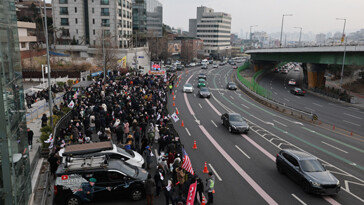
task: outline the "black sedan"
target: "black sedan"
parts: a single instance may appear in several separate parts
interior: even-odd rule
[[[198,93],[200,98],[210,98],[211,96],[211,94],[209,90],[207,90],[209,89],[205,87],[201,87]]]
[[[276,165],[277,169],[280,173],[285,174],[297,183],[302,186],[303,190],[308,193],[318,194],[325,195],[336,195],[340,190],[340,184],[339,180],[323,167],[317,158],[307,153],[294,150],[287,149],[280,151],[276,158]]]
[[[247,122],[242,118],[240,114],[236,113],[226,113],[221,116],[221,117],[223,125],[227,127],[230,133],[234,133],[232,132],[239,133],[248,133],[249,129],[249,126]]]
[[[233,82],[229,82],[227,85],[227,89],[230,90],[237,90],[237,87],[235,83]]]
[[[300,88],[296,87],[292,89],[291,88],[290,92],[295,95],[299,95],[304,96],[306,92],[307,91],[305,91]]]
[[[206,74],[201,73],[198,75],[198,79],[203,79],[207,80],[207,78]]]

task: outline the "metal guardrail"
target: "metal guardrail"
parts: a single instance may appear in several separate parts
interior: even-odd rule
[[[239,88],[255,100],[264,105],[271,108],[283,113],[311,122],[315,120],[318,120],[318,116],[315,114],[300,110],[291,107],[280,103],[269,99],[262,96],[256,93],[251,90],[245,85],[242,83],[238,77],[238,70],[234,75],[234,80]]]
[[[36,119],[40,117],[39,115],[48,110],[48,106],[49,106],[47,102],[44,103],[44,104],[34,110],[29,113],[26,114],[26,117],[28,122],[34,120],[32,119]],[[57,105],[61,102],[63,95],[60,96],[55,98],[54,100],[54,104],[58,104]]]

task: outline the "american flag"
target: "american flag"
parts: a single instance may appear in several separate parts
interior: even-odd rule
[[[193,175],[194,175],[194,172],[192,166],[191,161],[184,148],[182,148],[183,159],[182,168],[189,172]]]

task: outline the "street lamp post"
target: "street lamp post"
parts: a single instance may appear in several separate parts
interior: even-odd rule
[[[342,20],[344,21],[343,30],[342,39],[343,37],[342,42],[343,44],[344,42],[344,50],[343,57],[342,68],[341,72],[340,85],[342,88],[343,75],[345,63],[346,53],[346,45],[347,39],[345,35],[346,21],[348,20],[344,18],[337,18],[337,20]]]
[[[301,41],[302,31],[302,27],[293,27],[296,28],[300,29],[299,41],[298,45],[301,46]]]
[[[53,122],[52,99],[51,82],[51,78],[50,74],[51,70],[50,64],[49,51],[48,34],[47,21],[46,8],[46,4],[45,0],[44,1],[44,18],[45,36],[46,45],[47,57],[48,79],[48,93],[49,97],[48,101],[49,105],[50,123],[50,126],[52,129],[53,132]]]
[[[280,38],[280,47],[282,47],[282,38],[283,32],[284,18],[286,16],[293,16],[293,14],[283,14],[282,17],[281,31]]]
[[[106,83],[106,60],[105,45],[105,37],[104,30],[102,27],[102,44],[103,60],[103,64],[104,70],[103,68],[104,74],[104,83]],[[104,26],[104,23],[102,23],[102,26]]]

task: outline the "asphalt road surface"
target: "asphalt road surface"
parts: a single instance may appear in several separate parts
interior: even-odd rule
[[[288,86],[288,81],[291,79],[295,79],[298,84],[297,86],[300,87],[302,83],[303,73],[301,68],[300,71],[295,71],[291,69],[288,74],[274,73],[270,73],[266,75],[260,80],[259,84],[267,89],[271,91],[272,97],[275,101],[286,104],[291,107],[313,113],[317,115],[320,121],[345,130],[349,133],[352,132],[362,136],[364,132],[364,111],[358,109],[358,108],[346,106],[340,103],[335,103],[308,93],[304,96],[297,96],[290,93],[290,89],[294,86]]]
[[[251,99],[240,91],[229,91],[225,89],[227,82],[231,81],[231,74],[236,71],[228,65],[214,69],[210,67],[206,70],[201,70],[200,67],[190,68],[178,73],[181,77],[181,81],[175,89],[175,106],[172,106],[172,96],[169,96],[168,108],[171,114],[178,107],[180,120],[174,123],[187,152],[190,157],[196,174],[206,180],[207,175],[203,173],[204,163],[207,162],[209,171],[213,171],[216,175],[214,204],[335,204],[346,204],[355,205],[364,203],[364,149],[364,138],[348,137],[333,130],[324,129],[319,126],[288,117],[263,106]],[[307,194],[302,190],[300,186],[289,179],[284,175],[279,174],[275,165],[275,155],[283,148],[291,148],[306,151],[316,156],[340,181],[342,188],[337,196],[318,196]],[[250,123],[250,130],[248,134],[232,134],[222,125],[220,115],[226,112],[238,112]],[[213,96],[209,99],[203,99],[196,96],[198,91],[197,84],[197,76],[199,72],[207,74],[207,85]],[[182,87],[187,82],[192,83],[195,88],[194,93],[182,93]],[[145,204],[145,201],[132,203],[123,200],[97,204]],[[163,196],[154,204],[164,204]],[[197,150],[191,149],[195,139],[197,143]],[[184,127],[180,126],[183,119]]]

